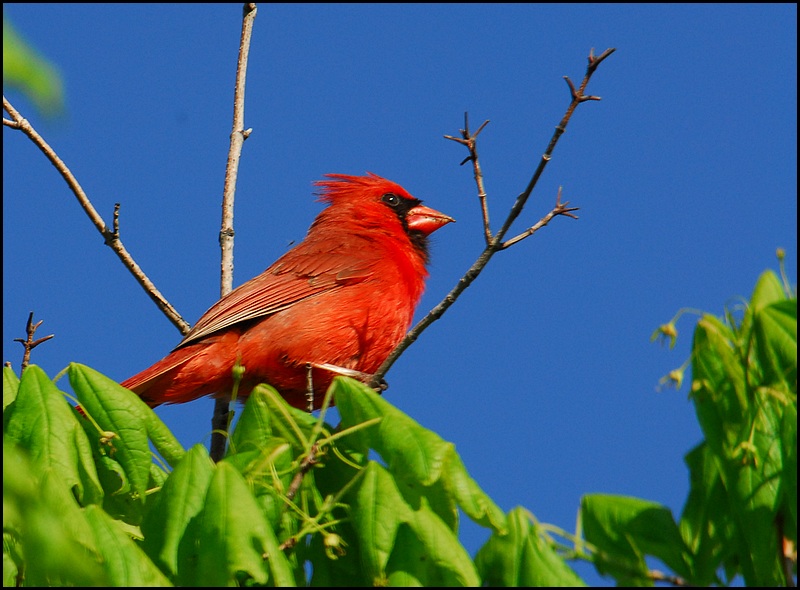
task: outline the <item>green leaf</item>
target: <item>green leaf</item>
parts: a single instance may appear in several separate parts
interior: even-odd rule
[[[3,77],[4,87],[16,88],[25,94],[33,101],[43,114],[48,116],[58,114],[63,108],[63,92],[61,78],[56,68],[43,58],[28,44],[24,41],[4,15],[3,20]]]
[[[785,393],[789,393],[793,386],[796,394],[797,368],[797,299],[781,301],[765,306],[755,315],[754,322],[755,348],[759,362],[764,373],[765,384],[773,384]]]
[[[749,412],[750,404],[747,394],[747,386],[744,369],[733,345],[734,336],[730,329],[713,316],[705,314],[697,324],[693,339],[693,366],[692,397],[699,422],[707,441],[717,456],[724,456],[739,445],[744,427],[743,423]]]
[[[685,460],[690,472],[690,491],[683,510],[679,527],[683,537],[693,556],[693,571],[689,580],[691,584],[702,586],[720,584],[716,572],[723,562],[734,555],[735,535],[728,497],[715,457],[709,450],[707,443],[703,442],[686,454]]]
[[[186,534],[187,529],[203,508],[208,487],[214,472],[214,466],[204,446],[198,444],[191,448],[167,479],[143,518],[141,529],[144,536],[143,549],[174,581],[181,568],[194,569],[197,565],[197,552],[195,546],[195,539]]]
[[[248,583],[266,584],[269,576],[275,586],[295,585],[291,567],[278,545],[274,532],[265,519],[245,480],[233,466],[222,462],[217,465],[210,482],[204,506],[198,517],[196,530],[198,560],[195,571],[182,572],[179,581],[180,585],[224,585]]]
[[[311,414],[293,407],[288,404],[273,387],[263,384],[256,387],[251,395],[259,396],[257,400],[259,405],[264,404],[268,410],[271,431],[273,435],[289,442],[295,450],[304,451],[308,449],[308,437],[316,424],[317,420]]]
[[[64,395],[38,366],[30,364],[23,374],[16,399],[8,408],[4,415],[5,428],[4,441],[18,446],[28,451],[32,461],[41,472],[52,469],[73,492],[80,503],[85,505],[102,502],[103,493],[95,467],[89,442],[73,410],[65,400]]]
[[[148,437],[157,451],[170,467],[175,467],[182,459],[185,454],[185,450],[171,431],[155,413],[145,404],[146,411],[144,415],[145,425]]]
[[[504,514],[468,474],[453,445],[419,424],[384,400],[369,388],[355,380],[337,376],[331,385],[342,421],[339,427],[343,430],[376,418],[382,419],[377,426],[358,430],[347,436],[347,444],[365,455],[370,448],[378,452],[395,478],[404,481],[404,486],[420,486],[427,489],[416,493],[432,496],[431,505],[443,520],[454,528],[457,521],[456,504],[476,523],[501,531],[506,526]]]
[[[760,277],[739,330],[726,326],[712,316],[706,315],[698,322],[693,343],[693,374],[692,397],[708,446],[708,451],[717,465],[732,530],[724,535],[732,554],[722,550],[715,554],[729,572],[741,572],[747,585],[772,585],[784,583],[775,524],[781,502],[782,476],[785,472],[784,462],[787,455],[779,434],[786,408],[796,407],[796,300],[787,300],[781,283],[774,274],[767,272]],[[702,563],[698,557],[698,583],[709,578],[712,565]],[[696,530],[702,523],[697,521],[693,526]],[[722,535],[719,529],[714,529],[713,534]]]
[[[7,366],[3,366],[3,412],[16,398],[20,381],[13,369]]]
[[[789,405],[783,415],[781,427],[781,449],[783,458],[782,462],[784,470],[781,479],[782,486],[781,505],[779,509],[779,516],[783,523],[783,534],[797,545],[797,406],[795,397],[795,403]]]
[[[49,466],[30,461],[28,453],[20,447],[3,442],[4,565],[12,560],[20,582],[27,586],[107,586],[110,580],[105,572],[89,526],[70,489],[70,483],[62,478],[62,473]]]
[[[231,452],[241,453],[250,450],[261,448],[264,444],[268,444],[274,436],[271,424],[272,411],[268,393],[266,389],[269,386],[263,386],[255,389],[248,398],[235,429],[231,435],[230,446]]]
[[[126,586],[130,587],[145,586],[163,586],[170,585],[168,580],[145,554],[122,529],[119,521],[112,519],[105,511],[91,504],[85,511],[85,516],[91,528],[96,541],[95,545],[101,554],[109,580],[108,586]]]
[[[265,516],[272,527],[279,527],[286,505],[282,499],[279,491],[284,491],[288,489],[293,475],[291,446],[280,439],[274,439],[259,451],[253,450],[242,452],[227,456],[223,461],[233,466],[243,475],[260,505]]]
[[[750,299],[746,307],[745,313],[738,331],[741,336],[742,342],[749,342],[754,318],[764,307],[787,299],[782,283],[776,274],[772,270],[767,270],[760,275],[757,281]]]
[[[646,554],[658,558],[680,575],[686,577],[690,575],[690,555],[670,510],[662,505],[636,498],[612,495],[592,494],[583,497],[581,503],[581,520],[586,540],[596,547],[595,563],[600,572],[612,575],[620,584],[652,584],[647,575],[648,570],[645,560]]]
[[[775,526],[779,502],[779,485],[783,469],[779,433],[783,404],[763,388],[755,392],[754,414],[748,446],[740,446],[740,451],[723,459],[733,517],[737,522],[740,533],[739,537],[744,544],[741,548],[739,557],[746,585],[765,586],[779,585],[785,582],[779,557],[780,552]]]
[[[750,309],[757,313],[767,306],[786,299],[786,295],[781,280],[773,270],[766,270],[758,279],[749,303]]]
[[[395,479],[387,470],[374,461],[370,461],[355,486],[347,495],[351,505],[350,510],[351,521],[359,543],[364,576],[374,585],[390,581],[415,582],[424,585],[478,585],[479,580],[472,561],[458,540],[454,531],[423,501],[416,505],[409,505],[401,492]],[[422,556],[426,563],[419,563]]]
[[[554,550],[532,524],[530,515],[522,507],[516,507],[507,515],[508,529],[506,533],[495,532],[477,554],[475,560],[476,566],[481,577],[483,586],[524,587],[586,586],[583,581]]]
[[[400,524],[411,520],[410,510],[401,495],[393,478],[377,463],[369,461],[356,487],[348,495],[351,505],[352,525],[358,538],[361,549],[363,566],[366,577],[374,582],[385,577],[385,568],[394,545],[394,541]]]
[[[140,512],[144,504],[149,478],[151,459],[146,426],[147,413],[152,411],[133,393],[96,371],[78,363],[70,363],[68,370],[70,382],[84,412],[98,424],[103,432],[97,432],[97,450],[117,463],[124,476],[120,488],[111,490],[121,497],[116,498],[120,516],[126,515],[130,523],[139,524],[141,516]],[[87,433],[95,432],[93,428],[87,427]]]
[[[313,535],[305,558],[311,563],[313,568],[312,576],[309,585],[313,587],[326,587],[347,585],[353,587],[374,586],[375,580],[369,577],[360,555],[360,543],[351,523],[345,521],[336,525],[336,532],[348,543],[338,553],[334,553],[334,558],[330,557],[328,549],[325,544],[325,535],[321,534]],[[296,578],[302,580],[303,571]]]

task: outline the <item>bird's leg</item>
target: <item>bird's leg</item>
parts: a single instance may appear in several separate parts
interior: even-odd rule
[[[306,363],[307,377],[307,400],[308,404],[307,411],[311,413],[314,409],[314,400],[313,377],[312,373],[314,364],[310,363]]]
[[[369,383],[372,379],[374,375],[357,370],[326,363],[312,363],[309,366],[329,371],[341,375],[347,376],[358,380],[364,383]],[[374,388],[376,392],[381,393],[388,388],[388,383],[383,379],[381,379],[379,385]]]

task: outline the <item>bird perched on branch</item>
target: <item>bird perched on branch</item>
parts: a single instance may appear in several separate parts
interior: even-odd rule
[[[305,238],[259,275],[235,289],[211,307],[170,354],[147,369],[121,383],[153,407],[165,403],[183,403],[208,395],[227,396],[233,384],[233,369],[237,362],[245,368],[237,395],[245,399],[257,383],[269,383],[294,407],[309,409],[309,389],[321,393],[313,397],[313,408],[319,408],[324,393],[334,376],[340,373],[370,378],[406,334],[427,279],[428,236],[454,219],[424,205],[399,185],[369,172],[367,176],[330,175],[314,184],[321,188],[320,199],[329,204],[313,222]]]

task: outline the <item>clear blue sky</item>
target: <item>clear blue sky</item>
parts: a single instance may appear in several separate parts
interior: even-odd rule
[[[255,276],[302,236],[321,207],[312,196],[312,182],[328,172],[355,174],[371,171],[396,181],[427,204],[458,219],[435,234],[430,282],[417,314],[419,318],[449,291],[483,248],[476,191],[469,166],[458,167],[467,152],[441,135],[458,133],[466,109],[475,125],[491,118],[478,143],[495,230],[526,183],[569,101],[563,74],[581,80],[589,49],[618,48],[597,72],[588,90],[604,99],[580,106],[516,229],[522,230],[550,210],[559,184],[566,199],[581,207],[579,220],[557,219],[543,231],[498,256],[444,317],[426,332],[389,372],[386,399],[455,445],[471,474],[505,511],[522,504],[542,520],[573,531],[581,494],[596,492],[632,495],[667,504],[678,516],[689,486],[683,455],[701,439],[687,391],[655,391],[660,377],[687,359],[694,318],[684,318],[674,351],[649,342],[651,332],[685,306],[716,312],[749,296],[759,273],[776,266],[775,248],[785,247],[791,281],[797,281],[796,5],[441,5],[260,5],[247,78],[246,126],[254,128],[242,157],[236,203],[235,285]],[[232,93],[241,22],[241,5],[7,5],[3,8],[23,35],[59,67],[66,82],[67,117],[44,121],[18,93],[7,96],[57,149],[107,220],[120,201],[122,240],[161,291],[191,323],[219,297],[219,207],[232,117]],[[55,339],[35,350],[33,360],[52,376],[75,360],[122,381],[165,355],[181,339],[104,244],[55,170],[25,137],[3,129],[3,358],[19,366],[25,321],[31,309]],[[185,445],[208,440],[211,399],[157,410]],[[465,521],[462,540],[473,555],[489,533]],[[576,567],[588,581],[607,583],[585,566]]]

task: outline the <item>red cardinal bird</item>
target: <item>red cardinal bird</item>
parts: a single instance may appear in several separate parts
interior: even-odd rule
[[[320,406],[325,391],[336,374],[373,374],[408,331],[427,276],[428,235],[454,219],[423,205],[399,185],[369,172],[369,176],[326,175],[329,179],[314,183],[321,188],[321,200],[330,204],[316,217],[305,239],[259,275],[235,289],[210,308],[171,353],[156,364],[121,383],[153,407],[163,403],[183,403],[211,394],[228,395],[233,384],[232,369],[238,360],[246,369],[237,394],[245,399],[257,383],[271,383],[292,406],[308,409],[308,372],[311,365],[315,409]]]

